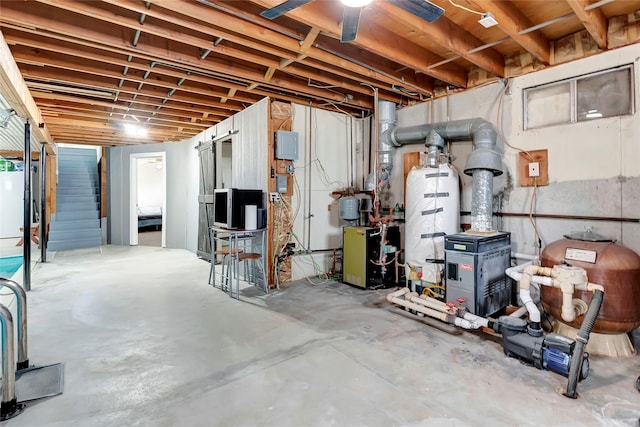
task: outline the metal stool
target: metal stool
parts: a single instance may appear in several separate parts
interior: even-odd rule
[[[230,276],[231,266],[233,258],[237,252],[241,254],[243,253],[243,249],[240,249],[237,251],[234,249],[232,254],[229,248],[223,248],[215,251],[214,254],[213,259],[210,260],[210,269],[209,284],[216,288],[215,269],[215,261],[218,255],[222,255],[222,261],[221,263],[222,267],[221,278],[221,282],[220,289],[224,291],[228,289]],[[225,272],[225,263],[226,265],[226,275]]]
[[[262,288],[265,293],[268,293],[268,285],[262,256],[260,253],[246,252],[240,252],[238,259],[239,264],[246,260],[248,264],[257,265],[257,270],[261,277],[257,277],[254,281],[254,268],[245,268],[245,280],[251,283],[258,284],[258,280],[262,280]],[[239,285],[235,294],[235,298],[239,300]],[[230,290],[230,295],[233,296],[233,290]],[[233,287],[233,281],[231,281],[232,285]]]

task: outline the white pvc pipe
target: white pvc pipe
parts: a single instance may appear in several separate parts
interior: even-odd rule
[[[478,316],[468,312],[464,313],[464,318],[474,324],[475,324],[479,325],[474,328],[475,330],[481,326],[484,327],[488,327],[488,324],[489,320],[485,318]]]
[[[576,315],[573,304],[573,292],[562,292],[562,305],[561,316],[564,321],[569,322],[574,322]]]
[[[532,265],[532,262],[527,262],[522,264],[521,264],[511,267],[510,267],[505,270],[505,274],[512,278],[513,279],[519,282],[522,276],[521,272],[523,271],[526,266]]]
[[[468,320],[459,317],[455,317],[454,322],[455,325],[461,327],[465,329],[478,329],[479,325],[475,323],[473,323]]]
[[[533,301],[531,297],[529,289],[523,289],[521,288],[519,292],[519,296],[521,300],[523,305],[529,313],[529,319],[533,322],[541,322],[541,317],[539,309]]]
[[[448,317],[447,313],[442,313],[436,310],[431,309],[422,305],[416,304],[406,300],[398,298],[392,298],[390,302],[397,304],[432,317],[446,322]],[[390,299],[387,297],[388,301]]]
[[[523,264],[522,264],[506,269],[504,273],[516,281],[520,282],[522,278],[522,271],[533,263],[528,262]],[[549,277],[537,275],[532,275],[530,281],[531,283],[535,283],[540,284],[547,286],[553,286],[553,280]]]
[[[410,298],[412,302],[423,305],[432,309],[444,312],[448,312],[448,308],[445,303],[431,298],[424,299],[419,297],[414,296]]]
[[[399,298],[403,295],[409,292],[409,288],[404,288],[387,295],[387,300],[392,303],[408,308],[426,315],[440,320],[449,323],[450,316],[448,313],[439,311],[443,308],[434,309],[426,306],[427,301],[416,297],[411,297],[410,301]],[[472,313],[466,313],[465,318],[455,317],[453,323],[457,326],[467,329],[478,329],[479,327],[488,325],[488,320],[471,314]],[[445,304],[444,309],[448,309]],[[439,301],[435,300],[435,302],[440,303]]]
[[[527,309],[525,306],[520,306],[517,310],[510,314],[509,316],[514,317],[520,317],[529,311]]]

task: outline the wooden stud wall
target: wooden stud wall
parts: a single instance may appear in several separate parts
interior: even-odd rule
[[[269,128],[269,144],[268,148],[269,158],[269,164],[268,193],[276,192],[276,176],[286,174],[286,165],[293,163],[289,160],[279,160],[275,158],[275,134],[277,130],[291,130],[292,109],[290,103],[271,101],[269,109],[270,113]],[[273,260],[287,239],[292,226],[288,212],[277,202],[271,203],[267,193],[268,213],[268,254],[270,254],[268,261],[269,283],[276,283],[275,270]],[[291,261],[287,260],[280,265],[279,283],[285,283],[291,280]],[[291,200],[293,193],[293,178],[289,176],[287,180],[288,186],[288,192],[281,195],[282,202],[291,205]],[[280,236],[277,235],[280,230]]]

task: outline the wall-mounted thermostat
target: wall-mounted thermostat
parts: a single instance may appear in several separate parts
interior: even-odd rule
[[[298,160],[298,133],[292,131],[278,130],[276,133],[276,158],[283,160]]]

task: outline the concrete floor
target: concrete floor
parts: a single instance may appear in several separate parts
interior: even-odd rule
[[[65,394],[30,404],[24,413],[2,425],[12,426],[395,426],[636,426],[640,415],[640,395],[633,386],[640,371],[639,356],[616,360],[592,357],[592,375],[579,385],[580,399],[570,400],[556,392],[567,384],[565,378],[547,371],[540,371],[503,356],[500,345],[483,335],[462,332],[452,335],[397,312],[383,300],[386,291],[366,291],[333,282],[313,286],[305,281],[289,285],[266,296],[254,288],[245,289],[239,302],[207,284],[209,264],[186,251],[146,247],[103,246],[101,250],[60,252],[49,263],[36,265],[29,300],[29,354],[34,365],[65,362]]]

